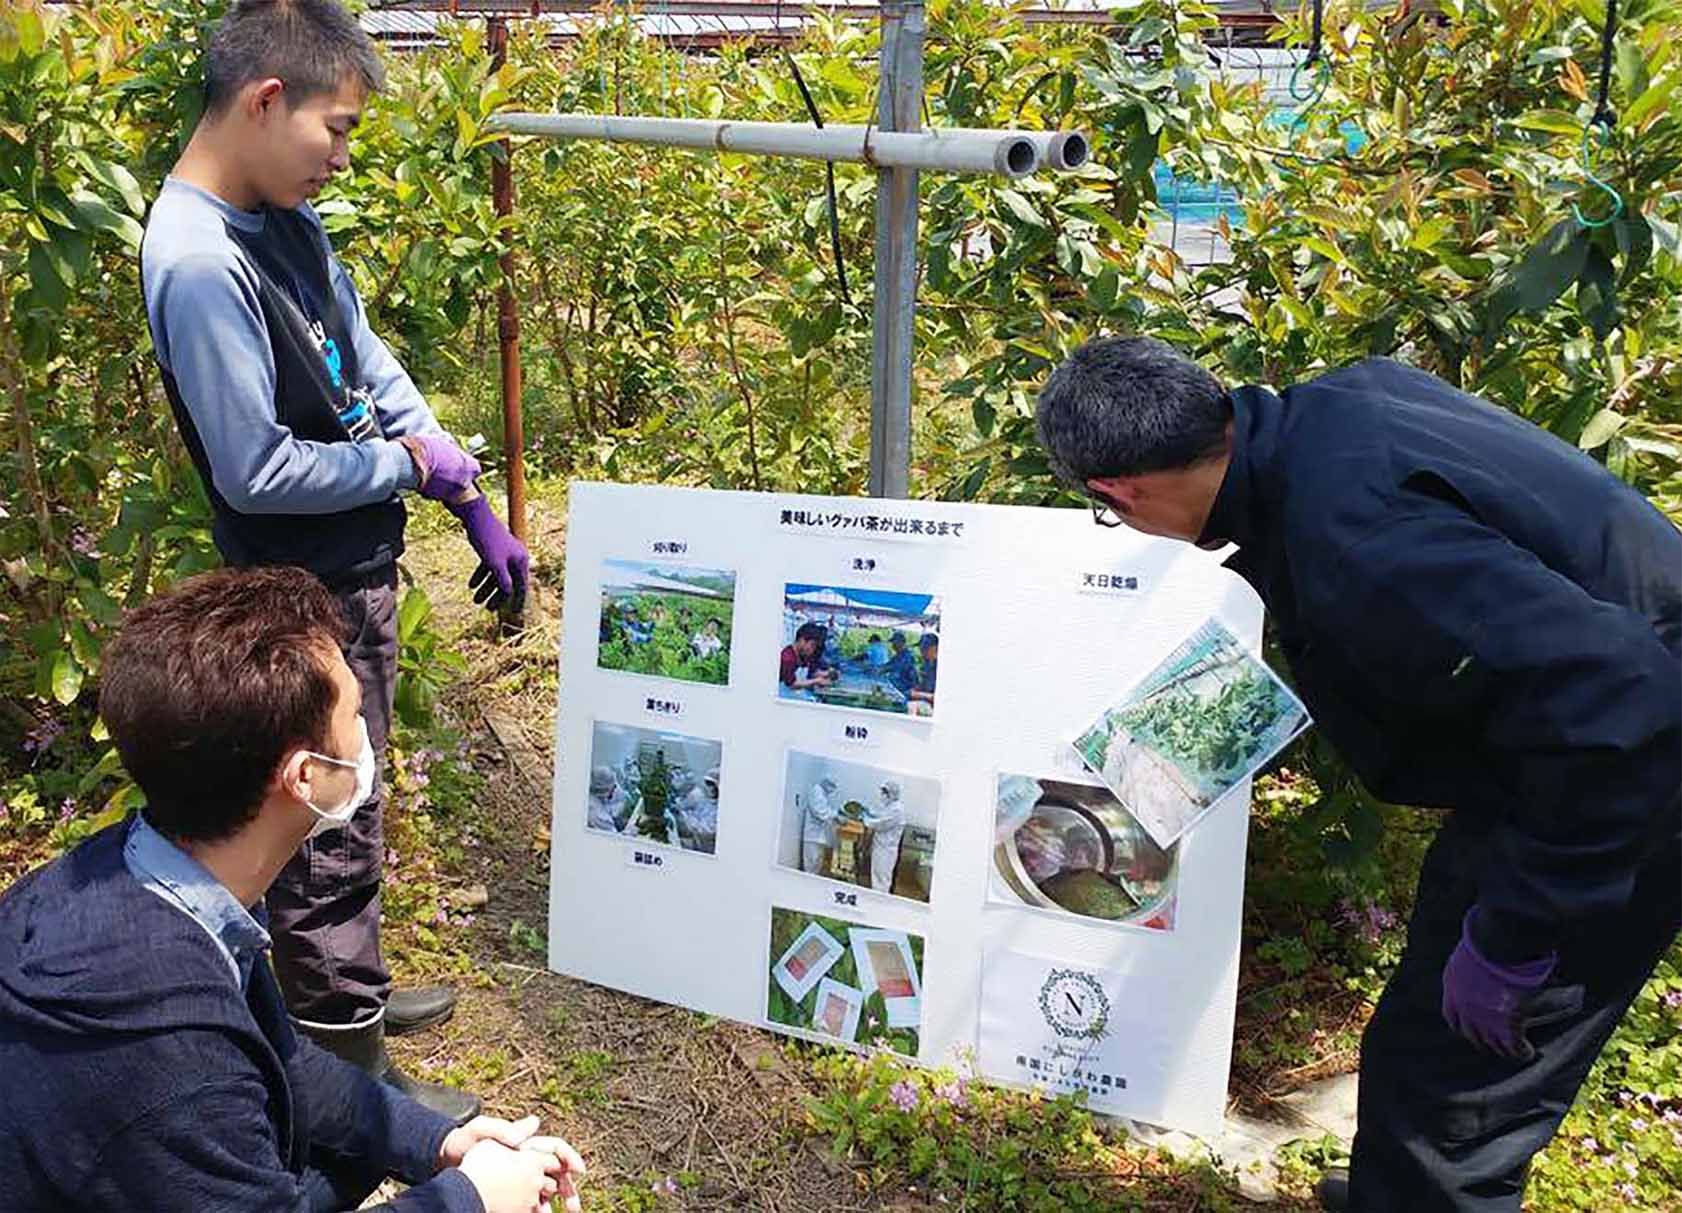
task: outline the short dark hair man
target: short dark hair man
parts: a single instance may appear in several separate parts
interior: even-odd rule
[[[823,652],[829,631],[821,624],[806,622],[797,628],[793,641],[782,650],[779,661],[779,681],[783,690],[810,697],[812,690],[829,686],[833,680],[833,673],[823,665]]]
[[[443,432],[410,378],[372,329],[352,281],[334,257],[321,222],[307,202],[348,160],[348,140],[367,98],[384,80],[378,53],[352,16],[333,0],[234,0],[207,47],[205,114],[152,207],[142,251],[143,286],[156,357],[173,414],[213,506],[215,543],[230,566],[295,565],[310,569],[338,594],[353,625],[346,656],[363,687],[375,756],[383,756],[396,678],[396,560],[403,550],[405,490],[442,501],[461,520],[481,563],[472,580],[480,601],[523,596],[529,558],[473,484],[480,467]],[[308,843],[277,881],[270,898],[276,967],[291,1013],[321,1042],[460,1120],[476,1112],[477,1100],[458,1090],[413,1082],[389,1064],[382,1035],[425,1027],[450,1015],[455,995],[445,987],[393,992],[378,940],[383,853],[381,798],[376,794],[332,844]]]
[[[916,659],[907,646],[906,636],[903,631],[896,630],[891,633],[889,642],[891,654],[882,671],[882,678],[909,698],[910,693],[916,686],[919,678]]]
[[[209,572],[132,611],[103,657],[100,710],[126,767],[147,797],[147,808],[20,879],[0,900],[0,1207],[11,1213],[194,1211],[320,1213],[358,1207],[389,1172],[417,1185],[385,1208],[442,1213],[523,1213],[558,1191],[576,1211],[577,1154],[560,1139],[533,1137],[536,1122],[477,1117],[461,1127],[294,1033],[268,962],[261,901],[269,884],[307,838],[338,833],[372,786],[373,767],[359,684],[339,652],[347,631],[340,602],[302,569]]]
[[[1375,358],[1274,393],[1262,387],[1226,388],[1159,340],[1115,337],[1089,342],[1051,374],[1038,401],[1038,430],[1061,480],[1091,498],[1100,522],[1238,552],[1227,561],[1264,599],[1301,694],[1320,728],[1375,794],[1389,801],[1454,809],[1425,860],[1406,949],[1363,1039],[1357,1133],[1347,1185],[1329,1176],[1322,1202],[1367,1213],[1437,1210],[1519,1211],[1528,1159],[1549,1140],[1598,1052],[1682,925],[1682,538],[1651,505],[1584,455],[1524,421],[1414,368]]]
[[[935,698],[938,662],[939,636],[932,632],[925,632],[920,636],[918,646],[921,663],[913,685],[906,690],[908,711],[912,714],[921,715],[932,714]]]

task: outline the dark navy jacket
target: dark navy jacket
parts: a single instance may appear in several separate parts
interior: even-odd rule
[[[458,1169],[433,1176],[434,1160],[450,1123],[293,1034],[270,968],[259,962],[243,995],[225,957],[199,923],[136,882],[122,859],[126,823],[118,823],[21,879],[0,900],[0,1209],[8,1213],[187,1211],[194,1213],[294,1213],[311,1207],[300,1180],[314,1150],[340,1160],[366,1161],[419,1184],[385,1207],[405,1213],[483,1213],[477,1193]]]
[[[1682,534],[1640,496],[1588,457],[1527,422],[1416,369],[1376,358],[1274,394],[1256,386],[1234,391],[1234,454],[1201,541],[1230,540],[1242,549],[1227,562],[1263,597],[1302,696],[1319,726],[1374,794],[1388,801],[1478,813],[1496,833],[1495,857],[1480,879],[1481,941],[1502,959],[1545,952],[1564,925],[1626,902],[1639,864],[1662,831],[1673,831],[1682,781]]]

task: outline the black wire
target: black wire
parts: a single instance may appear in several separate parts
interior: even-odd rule
[[[1615,124],[1615,116],[1609,104],[1610,78],[1614,53],[1614,38],[1617,21],[1616,0],[1606,0],[1606,11],[1602,34],[1600,74],[1597,105],[1589,124],[1602,124],[1609,128]]]
[[[838,223],[838,211],[833,162],[826,161],[826,193],[831,246],[836,270],[838,288],[844,306],[852,306],[847,280]],[[824,124],[814,100],[793,57],[784,47],[783,55],[792,73],[794,81],[815,126],[821,130]]]
[[[825,161],[827,210],[832,254],[834,261],[839,292],[843,306],[851,308],[852,304],[848,287],[840,237],[833,161]],[[796,62],[784,43],[782,53],[813,123],[819,129],[823,129],[823,120]],[[782,34],[781,25],[782,0],[777,0],[774,16],[774,32],[779,38]]]
[[[1321,58],[1323,8],[1324,0],[1314,0],[1313,6],[1311,40],[1309,52],[1304,62],[1305,65],[1312,65]]]

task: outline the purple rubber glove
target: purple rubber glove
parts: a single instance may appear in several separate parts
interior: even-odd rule
[[[1515,1060],[1527,1060],[1534,1054],[1520,1022],[1520,1012],[1526,1000],[1546,983],[1557,963],[1557,954],[1551,953],[1536,959],[1515,964],[1499,964],[1484,957],[1473,940],[1472,927],[1477,910],[1475,905],[1465,915],[1461,940],[1447,962],[1443,974],[1442,1015],[1452,1029],[1478,1047]]]
[[[480,495],[468,502],[446,506],[463,523],[468,540],[482,561],[469,581],[476,603],[495,611],[508,601],[511,613],[519,614],[523,607],[529,573],[530,558],[527,550],[495,514],[484,496]]]
[[[400,440],[416,462],[420,477],[418,491],[422,497],[452,503],[470,489],[481,470],[479,463],[455,444],[450,438],[441,434],[408,435]]]

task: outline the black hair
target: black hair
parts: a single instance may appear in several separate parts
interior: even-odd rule
[[[1059,480],[1084,494],[1087,480],[1186,468],[1223,451],[1233,403],[1214,375],[1158,339],[1143,337],[1113,337],[1090,340],[1053,371],[1040,392],[1036,413],[1038,434]]]
[[[226,111],[242,88],[256,80],[279,78],[285,86],[283,96],[292,108],[312,97],[336,91],[348,76],[354,76],[368,93],[380,91],[384,83],[384,68],[373,42],[352,14],[334,0],[235,0],[212,34],[205,60],[205,112],[213,117]]]
[[[129,613],[103,658],[99,710],[124,766],[148,799],[144,814],[156,829],[173,838],[210,842],[233,835],[256,816],[279,763],[293,748],[322,748],[338,696],[329,654],[348,640],[347,618],[337,599],[311,574],[299,568],[274,567],[243,570],[223,569],[191,578]]]

